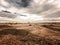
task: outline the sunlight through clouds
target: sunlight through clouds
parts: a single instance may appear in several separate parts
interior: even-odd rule
[[[40,21],[44,21],[45,19],[44,18],[45,18],[47,19],[45,20],[49,20],[46,18],[48,17],[50,16],[51,18],[52,13],[54,18],[56,16],[54,16],[56,12],[59,11],[60,11],[59,8],[60,10],[60,0],[34,0],[28,4],[31,4],[27,7],[21,7],[21,2],[19,3],[20,2],[16,3],[15,1],[17,0],[0,0],[0,12],[7,11],[7,12],[4,13],[10,12],[10,15],[11,13],[13,18],[14,15],[18,15],[14,17],[16,18],[12,19],[12,20],[17,21],[18,19],[19,22],[23,20],[26,21],[24,20],[31,21],[37,21],[35,22]],[[57,17],[59,15],[58,13]],[[7,19],[7,18],[8,17],[4,18]],[[18,0],[18,1],[19,1],[20,0]],[[12,4],[9,4],[10,3]],[[3,10],[4,11],[2,11],[2,10]],[[11,21],[11,20],[10,19],[10,21]],[[56,10],[57,10],[57,11],[56,11]]]

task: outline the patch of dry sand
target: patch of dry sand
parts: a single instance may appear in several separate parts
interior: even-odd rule
[[[14,23],[16,24],[9,23],[11,24],[6,23],[8,24],[0,24],[0,45],[59,45],[60,43],[60,27],[59,29],[60,25],[59,26],[60,23],[56,24],[57,23],[48,25],[34,24],[20,24]],[[54,29],[54,27],[55,27],[55,28]]]

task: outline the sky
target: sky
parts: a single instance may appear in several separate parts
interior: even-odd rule
[[[14,19],[19,21],[19,20],[32,20],[32,21],[35,21],[38,20],[39,21],[39,20],[44,20],[44,18],[56,18],[57,16],[58,18],[60,17],[60,13],[59,12],[60,12],[60,0],[26,0],[25,2],[24,0],[0,0],[0,13],[3,10],[3,11],[8,11],[11,12],[12,15],[11,16],[14,17],[14,14],[18,16],[15,16],[15,18],[12,19],[12,20]],[[26,15],[26,17],[25,16],[20,16],[20,15]],[[7,16],[4,16],[7,17]],[[16,13],[16,14],[15,14]],[[9,14],[10,15],[10,14]],[[1,15],[0,16],[1,16]],[[9,17],[8,17],[9,18]],[[7,18],[6,18],[7,19]]]
[[[60,1],[59,0],[33,0],[32,2],[31,0],[27,0],[25,1],[26,3],[23,2],[21,2],[21,0],[0,0],[0,4],[1,6],[0,7],[2,8],[0,10],[7,10],[10,11],[10,12],[15,13],[15,12],[20,13],[21,12],[22,13],[22,12],[27,12],[27,13],[38,13],[39,12],[40,15],[40,12],[44,12],[51,9],[51,8],[55,8],[53,7],[54,5],[55,7],[60,8]],[[24,7],[24,4],[29,5],[27,7]],[[27,4],[27,1],[29,4]],[[47,6],[45,7],[45,6]],[[41,11],[39,12],[39,11]],[[37,4],[38,4],[38,5]],[[2,9],[3,8],[3,9]],[[35,10],[36,10],[36,11]]]

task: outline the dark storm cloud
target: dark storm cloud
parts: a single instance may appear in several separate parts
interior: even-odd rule
[[[22,6],[22,7],[26,7],[30,5],[29,4],[31,0],[21,0],[21,4],[20,2],[15,2],[18,4]]]
[[[32,1],[30,0],[4,0],[6,1],[10,4],[17,7],[26,7],[30,5],[28,4]]]

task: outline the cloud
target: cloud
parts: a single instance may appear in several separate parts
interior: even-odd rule
[[[31,0],[4,0],[7,2],[18,8],[23,7],[21,8],[29,6],[29,2],[30,4]]]
[[[60,15],[59,11],[60,12],[59,8],[60,10],[60,1],[58,0],[0,0],[0,11],[3,10],[5,10],[11,12],[12,14],[16,13],[17,15],[23,14],[22,15],[25,13],[30,14],[30,16],[34,15],[33,17],[31,17],[29,18],[34,20],[38,20],[38,18],[37,17],[41,16],[39,19],[43,19],[44,17],[48,18],[47,17],[51,18],[52,16],[52,18],[55,17],[60,17],[59,13]],[[17,17],[16,15],[15,18],[16,18],[18,19],[22,18],[21,16],[20,18],[19,15],[18,18]],[[28,19],[27,17],[22,17],[24,18],[24,19]],[[33,14],[37,14],[35,15]],[[11,16],[12,16],[12,15],[11,14]],[[6,17],[7,17],[7,16],[6,15]],[[9,17],[9,16],[8,15],[8,17]],[[36,19],[36,18],[37,18],[37,19]]]
[[[0,2],[1,2],[1,3],[3,6],[6,6],[4,8],[7,9],[9,11],[14,13],[14,12],[18,12],[18,13],[22,11],[22,12],[27,12],[27,13],[35,13],[35,14],[39,14],[47,11],[52,9],[54,11],[53,8],[58,8],[60,4],[60,3],[58,3],[59,2],[59,0],[56,1],[54,0],[38,0],[36,1],[36,0],[32,0],[32,1],[31,0],[1,0]],[[8,7],[8,8],[5,8]],[[58,2],[56,3],[56,2]],[[58,4],[57,3],[58,3]],[[59,5],[58,4],[59,4]],[[12,11],[13,10],[13,11]]]

